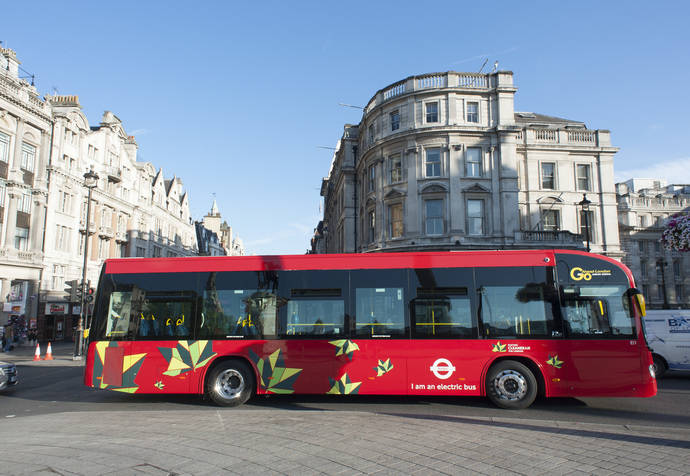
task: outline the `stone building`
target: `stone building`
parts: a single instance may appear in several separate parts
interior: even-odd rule
[[[19,62],[14,51],[0,47],[0,300],[3,304],[0,325],[5,324],[10,317],[28,321],[35,318],[39,304],[38,296],[43,269],[44,222],[46,218],[47,182],[47,166],[49,162],[52,121],[50,106],[40,98],[35,87],[21,77]]]
[[[317,228],[312,243],[312,253],[552,247],[582,248],[585,228],[580,204],[585,193],[591,203],[587,216],[592,251],[620,258],[612,159],[618,149],[611,146],[609,131],[587,129],[584,123],[532,113],[515,112],[513,76],[511,72],[499,71],[489,74],[448,72],[412,76],[381,89],[368,102],[359,125],[346,125],[336,147],[328,176],[322,180],[321,194],[324,198],[324,218]]]
[[[625,254],[622,261],[632,270],[638,288],[642,290],[650,309],[672,308],[690,308],[690,254],[665,249],[660,240],[667,219],[675,213],[690,211],[690,185],[668,185],[666,180],[634,178],[616,185],[621,246]]]
[[[204,216],[202,223],[203,227],[218,235],[220,245],[224,250],[224,254],[231,256],[242,256],[245,252],[242,240],[237,236],[233,236],[233,229],[227,222],[223,220],[220,213],[215,199],[214,199],[211,210],[208,214]]]
[[[81,109],[77,96],[50,96],[40,99],[35,88],[19,77],[18,61],[13,50],[1,49],[0,56],[0,215],[0,273],[3,307],[0,325],[14,315],[25,315],[28,326],[36,325],[42,338],[52,340],[69,339],[80,307],[65,294],[66,282],[81,281],[84,259],[84,234],[86,230],[87,191],[84,174],[91,169],[99,178],[92,192],[88,236],[87,278],[95,287],[103,260],[113,257],[148,256],[186,256],[197,254],[195,231],[190,215],[188,197],[179,178],[165,179],[163,171],[146,162],[137,161],[137,145],[134,137],[127,135],[120,119],[106,110],[98,126],[90,126]]]

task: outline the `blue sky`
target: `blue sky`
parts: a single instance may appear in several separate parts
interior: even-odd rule
[[[332,151],[317,146],[334,147],[345,123],[358,123],[362,112],[339,104],[365,105],[377,90],[410,75],[446,71],[478,71],[484,59],[499,61],[499,69],[513,71],[517,88],[516,109],[584,121],[590,129],[611,129],[613,144],[621,148],[615,159],[617,180],[638,176],[662,176],[673,182],[690,183],[690,152],[685,148],[690,130],[690,100],[686,85],[690,74],[688,21],[690,8],[686,2],[523,2],[180,2],[126,1],[114,2],[31,2],[4,2],[0,8],[0,41],[17,52],[23,68],[36,75],[39,92],[78,95],[90,124],[97,125],[105,109],[114,112],[139,144],[139,158],[183,179],[195,220],[209,212],[214,192],[221,213],[241,238],[250,254],[304,253],[321,214],[319,190],[322,177],[328,174]]]

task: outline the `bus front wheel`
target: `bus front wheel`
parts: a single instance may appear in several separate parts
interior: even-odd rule
[[[244,363],[240,361],[228,361],[219,364],[213,368],[209,375],[207,380],[206,391],[210,398],[217,404],[223,406],[237,406],[243,404],[249,399],[253,392],[254,382],[253,375],[250,368]]]
[[[657,354],[653,354],[653,367],[656,379],[660,379],[664,375],[668,368],[667,364],[664,358]]]
[[[538,389],[537,381],[531,370],[520,362],[509,360],[497,362],[488,372],[486,383],[487,397],[498,407],[509,409],[523,409],[529,407],[536,398]]]

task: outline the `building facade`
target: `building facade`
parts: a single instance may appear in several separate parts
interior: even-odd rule
[[[666,181],[659,179],[646,179],[634,178],[616,185],[621,246],[625,254],[622,261],[632,270],[638,288],[642,290],[650,309],[676,308],[690,308],[690,256],[686,253],[665,249],[661,242],[661,236],[667,219],[675,213],[690,211],[690,185],[668,185]]]
[[[179,178],[165,179],[162,169],[157,170],[151,163],[137,161],[137,145],[134,137],[127,135],[120,119],[107,110],[97,126],[90,126],[81,109],[77,96],[50,96],[39,98],[36,89],[20,77],[19,63],[13,50],[0,49],[0,278],[3,312],[0,316],[0,325],[19,317],[30,327],[37,327],[41,338],[49,340],[69,339],[80,311],[78,303],[65,294],[66,282],[81,281],[84,261],[88,190],[85,186],[84,174],[91,169],[99,177],[92,191],[89,211],[87,277],[95,287],[103,260],[113,257],[189,256],[197,254],[196,236],[189,209],[189,198]]]
[[[585,227],[590,229],[590,246],[593,251],[620,258],[612,159],[618,149],[611,146],[609,131],[587,129],[584,123],[536,114],[515,112],[513,76],[511,72],[500,71],[490,74],[448,72],[413,76],[379,90],[364,109],[359,125],[346,125],[335,151],[328,176],[322,180],[321,194],[324,198],[324,218],[315,231],[311,252],[352,252],[555,247],[583,247]],[[581,203],[585,193],[589,201],[588,226],[584,227]]]

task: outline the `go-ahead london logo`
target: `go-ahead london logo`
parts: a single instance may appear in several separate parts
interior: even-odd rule
[[[438,379],[445,380],[451,377],[456,369],[448,359],[442,358],[438,358],[433,364],[430,368],[430,370]]]

